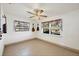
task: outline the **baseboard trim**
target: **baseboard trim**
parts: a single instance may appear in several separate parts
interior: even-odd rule
[[[49,41],[38,38],[35,38],[46,42],[57,46],[68,50],[73,52],[79,54],[79,50],[69,47],[58,44],[51,42],[49,42]]]
[[[3,45],[6,47],[6,46],[18,44],[23,42],[28,41],[35,39],[36,38],[32,38],[25,40],[12,43]]]
[[[37,38],[33,38],[26,40],[21,41],[14,43],[8,44],[4,46],[4,51],[5,49],[5,47],[10,45],[14,45],[20,43],[27,41],[29,41],[35,39],[41,40],[48,43],[55,45],[62,48],[66,49],[75,53],[79,54],[79,50],[72,48],[65,46],[57,44],[56,43],[50,42],[46,40],[41,39],[36,37]]]
[[[6,46],[14,45],[27,41],[29,41],[37,38],[30,38],[30,39],[17,42],[4,45],[3,53],[2,56],[4,56],[4,54]]]

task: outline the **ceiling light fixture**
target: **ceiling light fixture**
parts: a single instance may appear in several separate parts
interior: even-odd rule
[[[40,9],[34,9],[33,12],[27,11],[29,13],[33,15],[33,16],[28,17],[30,18],[34,18],[34,17],[39,19],[40,21],[41,17],[42,17],[46,18],[47,16],[43,14],[44,10]]]

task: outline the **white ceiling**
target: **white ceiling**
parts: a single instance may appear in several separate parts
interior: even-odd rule
[[[17,15],[23,17],[28,17],[31,15],[29,14],[25,11],[29,11],[27,10],[31,11],[36,8],[40,8],[45,10],[45,14],[49,16],[53,16],[51,17],[56,16],[67,13],[71,11],[78,10],[79,8],[79,3],[39,3],[41,4],[37,3],[20,3],[12,4],[14,3],[10,4],[3,4],[3,9],[5,13],[9,13],[15,15]]]
[[[72,11],[75,10],[79,9],[79,4],[75,4],[74,2],[74,4],[70,3],[71,4],[65,3],[55,3],[51,4],[49,3],[47,4],[40,4],[41,9],[42,8],[46,8],[45,9],[48,15],[53,16],[64,14]]]

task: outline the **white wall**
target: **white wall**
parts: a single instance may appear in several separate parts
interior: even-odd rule
[[[65,13],[67,14],[57,16],[50,18],[49,18],[45,20],[40,20],[40,28],[41,30],[38,32],[38,36],[37,37],[44,40],[54,43],[65,46],[70,47],[76,49],[78,49],[79,51],[79,25],[78,27],[79,23],[79,10],[76,10],[69,13]],[[54,35],[48,34],[46,34],[42,33],[42,29],[41,26],[42,26],[41,23],[41,22],[53,20],[58,18],[61,18],[63,21],[63,30],[61,36]],[[39,24],[39,21],[37,21],[38,22]]]
[[[7,18],[7,33],[5,34],[3,34],[3,39],[5,44],[8,44],[17,42],[29,39],[34,38],[34,34],[33,36],[34,33],[32,33],[31,29],[33,21],[21,18],[18,17],[13,15],[6,14]],[[14,20],[25,21],[26,22],[30,22],[30,30],[29,31],[19,32],[15,32],[14,27]]]
[[[27,16],[24,16],[22,12],[19,11],[21,10],[21,7],[22,9],[26,9],[27,10],[28,8],[26,7],[24,8],[23,6],[18,6],[14,4],[14,6],[11,4],[11,6],[9,4],[2,4],[2,8],[1,9],[4,9],[2,10],[2,15],[4,15],[5,14],[7,18],[7,33],[6,34],[2,34],[3,35],[4,44],[11,44],[11,43],[19,42],[19,41],[27,40],[35,37],[35,33],[34,33],[31,31],[31,28],[32,28],[32,23],[35,23],[35,21],[28,18],[27,18]],[[29,31],[24,31],[24,32],[15,32],[15,29],[14,29],[14,20],[25,21],[25,22],[30,22],[30,30]],[[4,23],[4,18],[2,18],[1,22],[3,26],[3,23]],[[20,8],[19,10],[17,8]],[[22,10],[24,12],[25,10]],[[11,12],[14,12],[14,13],[11,13]],[[16,15],[14,14],[16,12]],[[27,14],[24,14],[27,15]],[[11,10],[9,11],[9,10]],[[22,13],[22,15],[21,14]],[[17,12],[16,11],[17,11]],[[19,13],[20,13],[20,14]],[[23,15],[23,16],[22,15]]]

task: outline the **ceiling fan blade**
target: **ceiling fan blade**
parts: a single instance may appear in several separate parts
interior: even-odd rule
[[[35,16],[31,16],[28,18],[33,18]]]
[[[39,15],[42,17],[48,17],[45,15]]]
[[[25,11],[33,15],[36,15],[34,13],[27,11]]]

